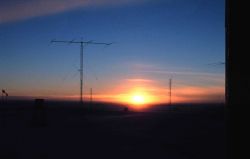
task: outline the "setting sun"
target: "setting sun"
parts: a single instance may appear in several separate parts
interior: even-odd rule
[[[129,104],[129,106],[133,109],[143,109],[148,107],[152,104],[154,104],[158,102],[159,100],[156,96],[152,94],[148,91],[146,91],[146,87],[137,87],[132,89],[126,93],[122,94],[120,94],[118,100],[123,103]]]
[[[133,96],[132,97],[132,103],[135,104],[141,104],[145,103],[145,100],[143,96],[141,95],[135,95]]]

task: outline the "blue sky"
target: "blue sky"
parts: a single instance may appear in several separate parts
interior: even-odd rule
[[[0,3],[0,55],[0,86],[8,90],[10,94],[17,96],[44,96],[48,97],[57,96],[77,96],[79,91],[79,62],[80,46],[73,44],[50,44],[50,40],[54,39],[63,40],[93,40],[97,42],[114,42],[109,46],[103,46],[89,45],[84,48],[84,89],[86,95],[90,87],[94,88],[95,92],[100,95],[125,92],[114,92],[126,79],[149,79],[155,82],[154,88],[168,88],[168,80],[171,76],[175,81],[176,88],[204,89],[208,97],[216,93],[222,98],[224,94],[225,74],[224,65],[208,65],[213,62],[225,62],[225,35],[224,31],[225,6],[223,0],[127,0],[114,1],[110,0],[102,0],[88,1],[80,0],[66,1],[41,1],[27,0],[22,2],[14,1]],[[185,96],[190,97],[190,93]]]

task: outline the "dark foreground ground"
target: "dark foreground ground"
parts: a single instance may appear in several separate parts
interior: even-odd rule
[[[2,105],[0,109],[0,159],[81,159],[104,158],[127,159],[141,159],[145,158],[154,159],[226,159],[226,151],[225,107],[220,105],[201,105],[189,106],[191,105],[170,107],[164,106],[165,110],[158,108],[153,111],[141,112],[124,112],[123,109],[112,110],[105,110],[105,106],[99,109],[83,109],[76,106],[69,107],[70,103],[65,104],[45,103],[45,109],[41,110],[34,109],[34,104],[22,102],[22,104],[18,103],[13,103]]]

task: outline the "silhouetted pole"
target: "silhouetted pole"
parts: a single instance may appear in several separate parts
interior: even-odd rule
[[[169,104],[171,107],[171,91],[172,87],[171,89],[172,85],[172,79],[170,77],[169,82]]]
[[[90,101],[92,105],[92,92],[93,94],[92,89],[91,87],[90,92]]]
[[[52,40],[51,43],[55,42],[66,43],[72,44],[70,43],[80,44],[80,71],[79,69],[80,73],[80,102],[82,105],[83,101],[83,96],[82,98],[83,92],[83,44],[87,45],[90,44],[95,44],[99,45],[97,44],[106,45],[110,45],[113,43],[101,43],[90,41],[75,41],[73,40],[69,41],[59,40],[61,41],[57,40]]]
[[[83,101],[82,97],[83,91],[83,44],[81,41],[80,59],[80,102],[82,105]]]

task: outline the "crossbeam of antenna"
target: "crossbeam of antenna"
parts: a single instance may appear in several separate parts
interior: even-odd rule
[[[80,70],[79,68],[80,74],[80,102],[82,105],[83,101],[83,96],[82,98],[83,94],[83,44],[87,45],[91,44],[98,45],[98,44],[103,45],[111,45],[112,43],[95,42],[91,41],[93,40],[89,41],[77,41],[73,40],[69,41],[65,40],[51,40],[51,43],[61,43],[76,44],[80,44]]]

